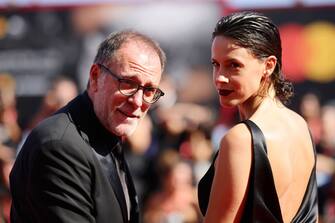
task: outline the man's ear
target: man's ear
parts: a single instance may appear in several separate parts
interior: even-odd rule
[[[277,58],[274,56],[272,55],[267,58],[266,57],[265,64],[265,68],[264,73],[265,77],[270,77],[273,72],[276,66],[277,62]]]
[[[90,67],[89,82],[89,89],[94,92],[97,91],[98,87],[98,79],[100,75],[100,67],[96,64],[92,64],[91,69]]]

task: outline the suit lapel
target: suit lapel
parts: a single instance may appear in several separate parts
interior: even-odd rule
[[[127,207],[124,194],[117,170],[115,162],[113,158],[111,157],[112,155],[110,154],[109,156],[114,166],[109,168],[110,177],[109,177],[111,185],[112,185],[113,189],[118,200],[121,208],[124,221],[125,222],[127,222],[127,215],[128,217],[127,211]]]
[[[124,222],[127,222],[127,207],[122,187],[116,168],[114,160],[111,156],[111,154],[106,155],[108,156],[103,156],[99,154],[93,149],[92,149],[98,159],[99,160],[104,173],[106,174],[111,186],[118,201],[121,209]]]
[[[127,182],[128,189],[131,202],[131,206],[130,221],[131,223],[136,222],[136,223],[139,222],[139,210],[138,199],[135,187],[129,170],[127,163],[125,159],[125,170],[126,174]]]

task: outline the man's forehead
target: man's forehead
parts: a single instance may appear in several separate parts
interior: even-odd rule
[[[155,50],[153,48],[142,42],[128,42],[130,43],[126,43],[119,48],[115,53],[111,59],[111,63],[115,62],[120,65],[125,65],[122,63],[133,62],[140,62],[144,64],[148,64],[159,63],[161,67],[161,62],[159,56]]]

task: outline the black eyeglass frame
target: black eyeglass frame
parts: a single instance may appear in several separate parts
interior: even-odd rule
[[[129,97],[135,95],[141,88],[143,91],[143,95],[142,97],[143,101],[149,104],[153,104],[158,101],[160,97],[164,96],[165,94],[161,89],[153,87],[149,87],[143,86],[132,80],[128,79],[121,78],[116,74],[109,69],[109,68],[102,64],[98,63],[96,64],[104,69],[113,77],[118,81],[118,89],[120,93],[124,95]],[[137,86],[135,91],[128,94],[123,92],[120,87],[122,82],[127,83],[129,83],[134,86]],[[152,101],[147,101],[145,98],[145,92],[148,91],[152,91],[150,90],[155,90],[155,92]]]

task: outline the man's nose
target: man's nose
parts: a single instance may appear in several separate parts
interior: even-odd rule
[[[136,105],[136,106],[141,107],[143,103],[143,89],[139,89],[135,94],[129,97],[129,100]]]

